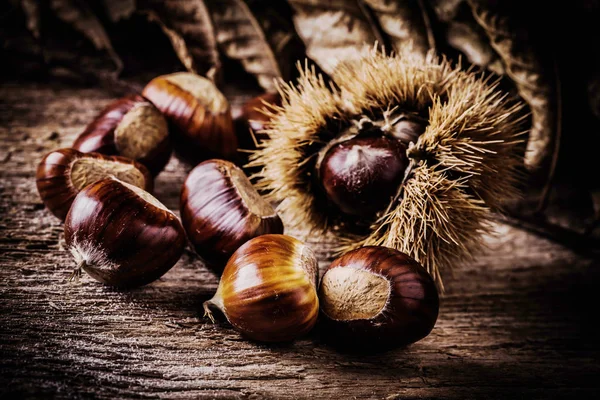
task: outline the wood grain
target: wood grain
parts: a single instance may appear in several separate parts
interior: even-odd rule
[[[74,263],[65,250],[61,223],[44,208],[35,189],[35,167],[46,151],[68,146],[96,113],[113,99],[100,89],[67,87],[56,84],[1,83],[0,94],[0,397],[113,398],[354,398],[385,399],[408,398],[533,398],[596,397],[600,392],[600,346],[594,325],[597,314],[594,297],[600,276],[600,263],[577,255],[549,241],[504,225],[497,225],[497,236],[489,239],[490,250],[468,265],[456,266],[453,277],[448,278],[437,325],[427,338],[409,347],[380,354],[358,355],[339,353],[323,343],[317,330],[306,338],[284,346],[265,345],[244,341],[224,320],[213,325],[201,315],[202,304],[216,290],[217,278],[188,250],[174,268],[155,283],[139,289],[125,291],[108,288],[84,276],[78,285],[66,282]],[[176,210],[186,168],[174,158],[156,181],[156,195],[166,206]],[[326,243],[314,243],[324,270],[328,253]]]

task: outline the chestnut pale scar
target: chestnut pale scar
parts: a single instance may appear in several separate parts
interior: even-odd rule
[[[71,165],[71,181],[73,185],[77,190],[81,190],[90,184],[109,176],[114,176],[118,179],[136,186],[142,188],[146,186],[145,178],[138,168],[131,164],[126,164],[119,162],[97,158],[92,158],[82,157],[75,160]]]
[[[320,294],[322,311],[332,319],[339,320],[371,319],[381,313],[388,301],[390,294],[390,284],[388,280],[381,276],[368,271],[349,268],[334,268],[327,271],[323,277],[320,289]]]

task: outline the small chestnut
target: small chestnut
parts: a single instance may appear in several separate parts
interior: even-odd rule
[[[290,341],[309,332],[315,324],[318,316],[319,302],[316,290],[316,284],[318,269],[317,261],[313,252],[306,244],[292,237],[284,235],[263,235],[250,240],[243,245],[232,255],[225,268],[216,293],[213,298],[204,303],[205,316],[213,319],[209,306],[214,306],[222,312],[233,326],[245,336],[253,340],[271,342]]]
[[[396,193],[404,177],[405,171],[409,163],[406,153],[406,147],[398,140],[385,137],[357,137],[335,144],[326,150],[318,168],[321,183],[328,199],[338,207],[343,213],[356,216],[369,217],[385,207]]]
[[[211,80],[192,73],[180,72],[156,77],[147,84],[143,91],[143,96],[152,102],[163,114],[170,123],[176,150],[183,159],[194,164],[212,157],[231,159],[235,157],[237,152],[237,141],[228,101]]]
[[[260,196],[242,170],[229,161],[215,159],[202,162],[193,169],[186,179],[181,194],[181,215],[184,228],[197,253],[212,264],[220,263],[224,264],[234,251],[251,238],[268,233],[283,233],[283,224],[273,207]]]
[[[96,152],[109,155],[120,155],[138,161],[146,166],[155,177],[168,164],[171,154],[171,147],[168,134],[168,125],[161,113],[148,101],[138,95],[131,95],[110,103],[85,129],[75,141],[72,147],[81,152]]]
[[[83,269],[93,278],[108,285],[122,287],[129,287],[147,284],[159,278],[171,268],[181,257],[185,244],[185,233],[178,218],[152,195],[137,187],[114,178],[107,178],[89,185],[76,196],[65,221],[64,232],[67,246],[77,262],[77,275]]]
[[[430,333],[437,319],[439,308],[439,301],[437,289],[430,275],[417,262],[407,255],[391,248],[374,246],[367,246],[349,252],[334,260],[323,276],[320,284],[319,295],[324,326],[323,330],[337,345],[357,348],[376,347],[386,348],[409,344],[422,339]]]
[[[239,109],[239,115],[235,115],[233,116],[236,121],[241,121],[244,123],[255,133],[262,131],[266,128],[266,124],[270,121],[270,117],[264,114],[261,110],[266,109],[271,109],[266,105],[275,106],[280,106],[282,102],[281,97],[278,93],[272,93],[268,92],[250,99]]]
[[[98,180],[111,176],[150,192],[154,189],[152,176],[145,166],[135,161],[119,156],[108,156],[96,153],[82,153],[74,149],[66,148],[47,153],[38,166],[36,177],[37,189],[42,200],[48,209],[57,217],[63,221],[77,193],[90,184]]]
[[[419,137],[423,134],[426,129],[426,120],[415,115],[409,114],[401,114],[393,123],[389,131],[389,135],[401,141],[406,144],[413,142],[416,143]]]

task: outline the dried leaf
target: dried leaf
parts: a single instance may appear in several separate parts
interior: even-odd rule
[[[27,27],[36,39],[40,39],[40,6],[38,0],[21,0],[21,5],[26,17]]]
[[[307,48],[307,55],[316,61],[327,73],[332,74],[339,62],[346,62],[358,59],[377,42],[387,48],[405,54],[409,53],[424,57],[428,50],[435,47],[434,37],[427,13],[420,0],[355,0],[351,1],[337,0],[288,0],[296,11],[294,18],[296,27]]]
[[[429,0],[428,2],[431,6],[440,21],[447,22],[451,21],[457,18],[457,16],[461,8],[466,2],[468,0]]]
[[[384,43],[383,37],[371,21],[360,1],[331,0],[327,1],[321,0],[288,0],[295,10],[294,22],[299,35],[305,44],[308,57],[316,61],[326,73],[333,75],[337,65],[341,62],[356,60],[360,59],[373,45],[377,41]]]
[[[505,72],[502,62],[489,43],[486,37],[481,35],[478,31],[476,23],[468,21],[451,21],[448,25],[446,37],[450,45],[465,55],[469,63],[485,68],[499,75],[503,75]]]
[[[419,0],[363,0],[369,6],[380,25],[382,31],[388,36],[390,44],[396,51],[405,53],[405,46],[412,46],[411,51],[424,57],[429,49],[435,47],[433,34],[428,31],[426,21],[428,22],[427,14],[421,7]]]
[[[510,21],[502,11],[491,2],[475,0],[469,0],[476,21],[485,31],[493,48],[501,58],[505,67],[506,73],[513,81],[521,97],[526,101],[530,108],[532,116],[532,126],[530,130],[525,157],[525,165],[533,172],[546,170],[550,177],[553,173],[560,131],[560,99],[558,95],[558,82],[556,76],[555,65],[541,54],[539,46],[534,46],[527,30],[519,29],[510,25]]]
[[[116,22],[122,19],[126,19],[130,17],[136,9],[136,0],[104,0],[104,7],[109,18],[112,22]]]
[[[468,62],[486,69],[500,75],[505,75],[504,67],[499,57],[489,43],[489,39],[484,31],[477,23],[474,19],[473,14],[466,0],[430,0],[433,11],[440,22],[445,25],[445,33],[448,44],[466,56]]]
[[[281,55],[292,37],[292,32],[283,31],[275,28],[268,32],[264,25],[252,12],[246,3],[242,0],[209,0],[208,2],[212,17],[214,21],[217,33],[217,41],[220,47],[227,56],[240,61],[244,67],[246,71],[257,77],[259,83],[266,91],[275,91],[275,79],[284,78],[279,62],[285,62]]]
[[[203,0],[138,0],[138,11],[145,14],[152,20],[157,21],[171,42],[178,57],[188,70],[211,77],[220,73],[221,64],[216,42],[213,24],[208,11]]]
[[[89,8],[85,2],[77,0],[50,0],[50,6],[58,18],[70,25],[80,32],[90,40],[98,50],[105,50],[109,55],[117,67],[116,73],[119,73],[123,66],[119,56],[115,53],[110,40],[101,23]]]

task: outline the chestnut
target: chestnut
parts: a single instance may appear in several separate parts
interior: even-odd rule
[[[376,246],[367,246],[349,252],[334,260],[323,276],[320,284],[319,295],[324,326],[323,331],[338,345],[355,349],[371,347],[388,348],[412,343],[425,337],[430,333],[438,317],[439,301],[437,289],[430,275],[417,262],[407,255],[391,248]]]
[[[190,241],[194,246],[197,253],[210,263],[224,265],[227,260],[240,246],[253,237],[270,233],[283,233],[283,224],[273,207],[260,196],[242,170],[229,161],[215,159],[202,162],[193,169],[186,179],[182,189],[180,207],[183,225]]]
[[[78,264],[76,274],[83,269],[93,278],[108,285],[122,287],[131,287],[147,284],[159,278],[171,268],[181,257],[185,244],[185,233],[178,218],[152,195],[135,186],[112,177],[95,182],[88,186],[76,196],[65,220],[64,231],[67,246]]]
[[[403,179],[409,163],[406,153],[406,147],[399,140],[385,137],[356,137],[335,144],[326,150],[318,166],[318,172],[322,186],[328,199],[340,209],[343,213],[355,216],[370,217],[389,204],[390,200],[396,193]]]
[[[290,236],[269,234],[253,238],[240,247],[231,257],[225,268],[216,293],[213,298],[204,303],[205,315],[214,321],[209,306],[213,306],[220,310],[232,325],[246,337],[256,341],[273,342],[290,341],[309,332],[315,324],[318,316],[319,304],[316,289],[318,266],[314,253],[306,244]]]
[[[406,119],[398,122],[394,127],[391,133],[395,138],[404,142],[405,143],[416,143],[420,135],[424,133],[425,129],[425,124],[418,121]]]
[[[36,181],[38,192],[46,207],[57,217],[64,220],[76,194],[91,183],[109,176],[114,176],[121,180],[150,192],[153,188],[153,177],[145,166],[135,161],[119,156],[108,156],[96,153],[82,153],[73,149],[65,148],[50,152],[44,157],[37,168]]]
[[[211,80],[192,73],[180,72],[156,77],[147,84],[143,90],[143,95],[155,105],[169,121],[174,141],[175,148],[181,158],[195,165],[199,162],[213,157],[220,158],[233,159],[236,155],[238,146],[228,101]]]
[[[239,115],[234,115],[234,120],[243,122],[245,124],[255,133],[263,131],[270,120],[269,116],[264,114],[261,110],[265,109],[270,110],[272,106],[281,106],[282,102],[281,96],[277,93],[272,93],[268,92],[252,98],[243,104],[239,111]]]
[[[168,125],[161,113],[148,101],[138,95],[131,95],[110,103],[84,130],[75,141],[72,147],[81,152],[96,152],[109,155],[120,155],[138,161],[146,166],[155,177],[168,164],[171,154],[171,147],[168,134]]]
[[[406,144],[411,143],[416,143],[419,137],[425,132],[427,125],[427,121],[426,119],[414,114],[401,112],[395,119],[388,124],[389,128],[385,130],[388,135],[401,141]]]

